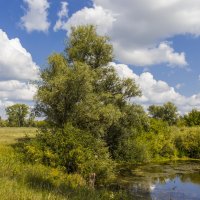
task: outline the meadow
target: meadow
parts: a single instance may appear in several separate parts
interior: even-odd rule
[[[88,200],[119,199],[123,196],[123,200],[127,198],[125,196],[119,192],[114,194],[113,192],[105,190],[94,190],[87,187],[85,181],[77,174],[70,175],[64,174],[62,170],[48,167],[41,164],[32,164],[24,162],[24,159],[21,154],[17,153],[14,147],[18,140],[26,136],[34,137],[36,133],[36,128],[0,128],[0,199],[3,200],[62,200],[80,200]]]

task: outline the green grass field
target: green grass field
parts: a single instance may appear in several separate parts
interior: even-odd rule
[[[0,144],[9,144],[7,145],[17,142],[18,139],[23,137],[27,135],[27,136],[32,137],[36,134],[37,129],[35,128],[21,128],[17,127],[13,128],[7,127],[3,127],[1,128],[0,126]]]
[[[114,195],[111,191],[103,190],[94,190],[87,188],[84,182],[79,175],[68,175],[57,169],[55,169],[39,164],[32,164],[23,162],[21,155],[14,150],[13,146],[17,141],[17,140],[27,135],[33,138],[36,133],[36,128],[0,128],[0,200],[99,200],[120,199],[121,194],[119,193]],[[123,200],[126,198],[122,198]]]

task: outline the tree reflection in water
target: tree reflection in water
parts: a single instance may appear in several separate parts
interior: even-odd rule
[[[200,200],[200,161],[177,161],[175,162],[170,162],[159,164],[152,164],[133,166],[134,165],[124,166],[120,169],[119,181],[118,185],[119,184],[130,191],[133,197],[133,199],[152,200]]]

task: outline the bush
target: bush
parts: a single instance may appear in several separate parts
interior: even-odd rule
[[[192,158],[200,158],[200,129],[198,128],[182,128],[177,134],[175,141],[176,148],[177,148],[179,152],[179,156],[182,157],[184,156]]]
[[[68,124],[62,129],[51,130],[43,129],[37,136],[24,146],[24,151],[27,159],[33,162],[43,163],[50,166],[55,167],[61,167],[68,173],[77,173],[83,176],[87,181],[90,174],[95,172],[96,176],[96,185],[105,184],[111,180],[114,176],[114,168],[115,164],[110,158],[107,147],[105,147],[105,143],[99,139],[95,139],[90,133],[74,128],[71,124]]]

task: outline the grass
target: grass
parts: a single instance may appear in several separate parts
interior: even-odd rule
[[[61,170],[52,168],[39,164],[32,164],[23,162],[20,154],[16,152],[13,146],[18,140],[26,135],[33,137],[36,133],[36,128],[0,128],[0,200],[67,200],[98,200],[121,199],[130,199],[125,194],[120,192],[114,193],[110,191],[106,190],[93,190],[87,187],[84,180],[77,174],[72,175],[64,174]]]
[[[32,137],[36,134],[36,130],[38,129],[34,128],[29,128],[23,127],[25,128],[14,127],[10,128],[12,127],[0,127],[0,144],[9,144],[7,145],[11,144],[16,143],[18,139],[24,137],[26,135],[30,136],[31,137]]]

